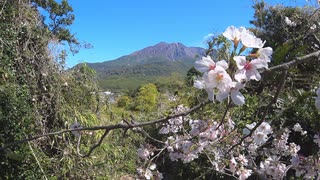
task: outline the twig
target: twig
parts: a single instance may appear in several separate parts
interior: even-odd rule
[[[7,2],[7,0],[5,0],[1,9],[0,14],[1,15]]]
[[[165,144],[165,142],[159,140],[154,138],[147,133],[146,131],[141,128],[139,128],[136,130],[148,138],[156,142],[163,144]]]
[[[28,142],[29,147],[32,153],[32,154],[34,157],[39,167],[41,172],[42,172],[45,179],[45,180],[49,180],[48,179],[39,161],[36,155],[35,154],[30,142]]]
[[[264,122],[269,110],[274,103],[276,103],[277,100],[279,96],[281,91],[283,88],[285,84],[285,82],[287,75],[287,69],[284,69],[282,74],[282,78],[279,84],[276,92],[273,98],[267,106],[264,112],[263,113],[262,117],[258,123],[250,130],[249,134],[240,139],[240,141],[232,146],[228,151],[227,153],[230,153],[236,146],[241,145],[244,140],[252,135],[255,130]]]
[[[230,174],[226,172],[214,170],[224,175],[226,175],[230,177],[232,177],[238,179],[235,175],[234,177],[234,174]],[[208,152],[207,154],[204,150],[206,156],[207,156],[208,159],[212,166],[214,167],[215,165],[213,161],[208,154]],[[224,169],[226,169],[225,166]]]
[[[318,37],[313,33],[309,35],[312,36],[316,42],[318,46],[319,44],[320,46],[320,41]]]
[[[216,129],[216,130],[219,129],[219,128],[223,123],[225,119],[226,115],[228,111],[231,106],[231,100],[229,100],[229,102],[227,106],[223,116],[217,128]]]
[[[314,16],[317,12],[318,10],[319,12],[320,8],[317,8],[309,17],[308,19],[312,18],[312,16]]]
[[[100,139],[99,142],[92,146],[90,148],[87,154],[81,154],[80,152],[80,148],[81,134],[79,137],[77,145],[77,152],[79,156],[85,158],[83,157],[87,157],[90,156],[94,149],[100,146],[103,141],[103,140],[109,132],[110,131],[106,129],[104,133]]]
[[[116,129],[130,129],[136,127],[141,127],[154,124],[161,123],[168,121],[170,119],[182,116],[185,116],[201,108],[210,102],[211,101],[207,100],[203,102],[192,108],[187,111],[181,113],[170,115],[166,117],[158,119],[151,121],[138,123],[129,125],[127,124],[119,124],[104,126],[83,127],[81,128],[67,129],[55,132],[48,133],[40,135],[32,136],[28,138],[12,142],[13,143],[4,144],[1,148],[0,146],[0,151],[4,150],[12,146],[23,143],[38,139],[44,137],[66,133],[74,131],[82,131],[91,130],[89,131],[103,130],[110,131]]]

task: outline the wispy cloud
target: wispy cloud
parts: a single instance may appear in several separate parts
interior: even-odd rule
[[[211,33],[207,34],[207,35],[203,37],[203,41],[205,41],[205,42],[209,40],[210,38],[214,36],[214,34],[212,33]]]

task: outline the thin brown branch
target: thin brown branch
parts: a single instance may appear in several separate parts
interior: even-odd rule
[[[147,133],[143,128],[137,128],[136,131],[142,134],[146,137],[156,142],[163,144],[165,144],[165,142],[159,140],[154,138]]]
[[[266,117],[268,114],[269,110],[274,103],[276,103],[277,100],[279,96],[281,91],[284,87],[287,75],[287,69],[284,69],[282,74],[282,78],[279,84],[278,85],[276,92],[273,98],[267,106],[259,122],[250,130],[249,134],[248,134],[240,139],[240,141],[232,146],[228,151],[228,153],[236,147],[236,146],[241,145],[244,140],[252,135],[257,128],[264,122]]]
[[[38,165],[40,170],[43,174],[45,180],[49,180],[48,179],[45,172],[44,171],[41,164],[36,155],[34,151],[30,142],[28,142],[28,144],[32,154],[36,161]]]
[[[310,60],[314,60],[315,57],[319,62],[318,56],[319,58],[320,54],[320,50],[319,50],[317,51],[316,51],[307,55],[295,58],[295,59],[286,63],[281,64],[276,66],[270,67],[269,69],[263,70],[260,72],[262,73],[266,71],[274,71],[284,69],[286,69],[293,66],[310,61]]]
[[[119,124],[103,126],[86,127],[80,128],[71,129],[67,129],[55,132],[48,133],[40,135],[32,136],[28,138],[12,142],[13,143],[4,144],[1,148],[0,146],[0,151],[8,148],[15,145],[27,142],[38,139],[44,137],[66,133],[74,131],[91,131],[102,130],[109,131],[117,129],[131,129],[137,127],[141,127],[165,122],[169,120],[170,119],[182,116],[185,116],[203,107],[211,101],[207,100],[203,102],[202,102],[196,106],[184,112],[171,115],[170,115],[166,117],[150,121],[137,123],[133,124]],[[102,138],[101,141],[103,140]]]
[[[79,137],[77,145],[77,152],[79,156],[84,158],[90,156],[94,149],[95,149],[101,145],[105,137],[106,137],[110,130],[108,130],[106,129],[104,133],[101,137],[98,143],[97,143],[90,147],[90,148],[88,152],[89,153],[83,154],[80,153],[81,135]]]
[[[229,101],[225,111],[221,120],[217,128],[216,129],[216,130],[220,128],[219,127],[223,124],[228,111],[229,111],[229,109],[231,106],[231,101],[229,98]]]
[[[320,8],[317,8],[309,17],[310,20],[312,17],[313,16],[320,10]]]

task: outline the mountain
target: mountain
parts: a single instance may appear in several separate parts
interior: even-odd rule
[[[155,83],[164,78],[174,76],[176,80],[183,80],[188,70],[193,66],[196,59],[204,55],[205,49],[198,47],[187,47],[180,43],[169,43],[161,42],[153,46],[150,46],[138,51],[132,53],[132,54],[124,56],[114,60],[97,63],[87,63],[88,66],[94,69],[97,73],[97,77],[100,85],[103,89],[118,90],[132,90],[142,84],[152,82],[150,83]]]

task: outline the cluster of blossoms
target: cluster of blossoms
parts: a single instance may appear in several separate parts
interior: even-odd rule
[[[252,134],[251,136],[254,141],[254,144],[257,145],[261,145],[268,141],[268,135],[272,133],[272,130],[270,124],[266,122],[262,122]],[[256,126],[256,124],[255,122],[253,123],[245,126],[247,127],[243,129],[243,133],[246,135],[248,135],[252,129]]]
[[[271,47],[267,47],[263,48],[265,42],[258,38],[250,31],[243,27],[238,28],[231,26],[222,34],[234,43],[234,53],[235,53],[239,54],[236,56],[232,56],[232,59],[227,61],[225,60],[215,61],[210,58],[212,57],[203,57],[195,63],[195,68],[199,71],[203,73],[203,76],[199,79],[195,81],[194,86],[199,89],[205,89],[208,93],[209,99],[213,101],[215,100],[222,101],[227,98],[230,93],[231,98],[235,104],[240,105],[244,104],[245,100],[244,96],[239,91],[244,88],[246,82],[252,80],[260,81],[261,77],[258,70],[264,68],[268,68],[268,63],[271,62],[270,56],[271,56],[273,51]],[[259,49],[254,54],[250,54],[246,56],[240,54],[248,48],[252,48]],[[236,66],[236,72],[232,72],[234,68],[229,68],[232,66]],[[237,48],[242,43],[242,48],[237,52]]]
[[[172,161],[180,161],[187,163],[196,159],[201,155],[206,155],[214,170],[242,180],[248,178],[254,174],[259,176],[262,179],[283,179],[287,174],[289,170],[294,172],[296,176],[305,179],[313,179],[320,178],[320,152],[309,156],[304,156],[299,154],[301,147],[293,142],[290,142],[290,134],[300,135],[305,137],[309,135],[301,126],[298,122],[291,128],[282,128],[275,131],[268,122],[262,122],[247,124],[241,134],[230,117],[226,116],[226,121],[205,120],[193,119],[188,115],[170,119],[160,127],[159,134],[168,136],[162,147],[157,154],[155,148],[149,148],[148,145],[142,146],[138,149],[138,155],[144,162],[151,161],[161,153],[167,151]],[[196,62],[195,68],[204,74],[200,79],[196,80],[194,86],[199,89],[205,89],[211,101],[217,100],[221,102],[225,99],[230,96],[235,105],[241,105],[245,103],[245,99],[240,90],[243,89],[248,81],[253,80],[259,81],[261,77],[258,69],[268,68],[268,64],[271,60],[272,49],[269,47],[263,48],[264,43],[251,32],[242,27],[238,28],[231,26],[222,34],[228,39],[234,42],[234,50],[230,60],[213,61],[210,57],[204,57]],[[141,168],[138,169],[139,177],[143,177],[147,179],[162,179],[162,174],[157,171],[155,164],[149,163],[145,169]],[[175,115],[190,110],[181,104],[174,109]],[[241,55],[247,47],[257,49],[256,53],[245,56]],[[320,110],[320,87],[316,92],[315,103],[316,107]],[[320,149],[320,134],[316,133],[313,137],[314,144]],[[237,49],[241,43],[242,46],[238,53]]]
[[[167,150],[169,158],[173,161],[180,161],[188,163],[198,158],[201,154],[207,156],[214,170],[241,179],[246,179],[254,173],[268,179],[281,179],[286,176],[287,172],[291,169],[295,171],[297,177],[301,177],[305,179],[309,179],[320,176],[320,152],[318,155],[305,157],[299,154],[300,146],[293,142],[289,142],[290,133],[299,132],[301,136],[306,136],[306,130],[305,132],[299,123],[295,124],[291,129],[287,128],[280,129],[276,134],[268,122],[262,122],[258,127],[256,123],[247,124],[240,135],[231,118],[222,123],[214,120],[194,120],[189,115],[183,118],[183,120],[175,118],[171,120],[161,128],[160,133],[169,135],[163,146],[159,153],[161,153]],[[138,156],[145,161],[154,159],[152,158],[158,155],[152,151],[156,150],[142,145],[138,150]],[[152,171],[149,167],[144,170],[140,169],[139,172],[146,178],[159,176],[159,172],[152,168]],[[320,149],[320,136],[316,134],[314,137],[314,142]],[[180,104],[177,109],[189,110]],[[163,133],[163,128],[169,128],[168,133]],[[244,141],[240,141],[242,136],[248,136]]]
[[[164,124],[163,125],[159,132],[161,134],[176,133],[180,131],[183,127],[183,122],[187,121],[189,120],[189,116],[184,117],[180,116],[169,120],[168,123]],[[174,113],[176,114],[184,112],[188,110],[189,109],[183,106],[184,105],[180,105],[176,108],[174,109]]]
[[[137,173],[139,177],[140,178],[144,178],[148,180],[152,179],[156,179],[159,180],[163,179],[163,177],[162,173],[160,173],[157,169],[156,164],[152,163],[154,164],[152,164],[147,168],[146,169],[140,168],[137,169]]]

